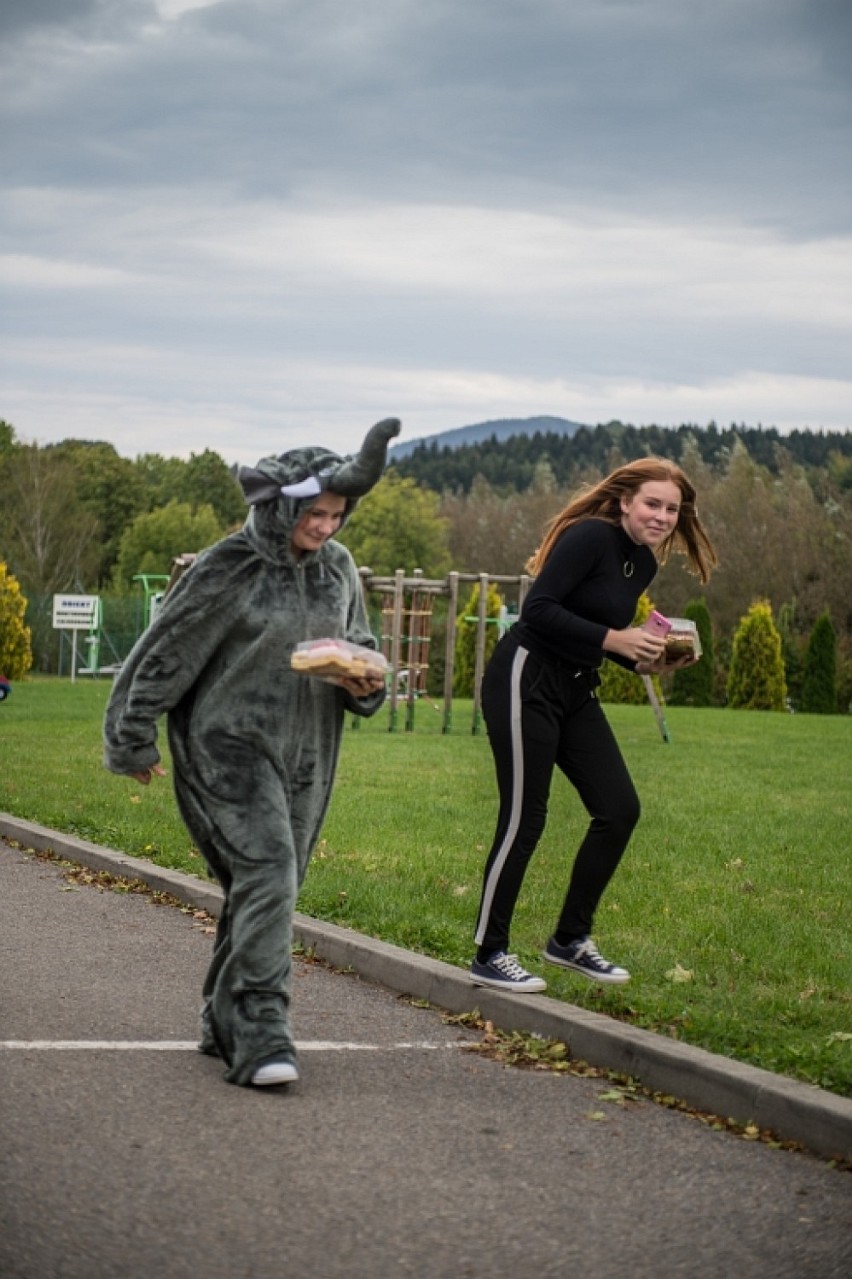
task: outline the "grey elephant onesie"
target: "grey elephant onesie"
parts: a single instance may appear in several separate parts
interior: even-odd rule
[[[293,1048],[289,1017],[292,919],[297,897],[330,800],[346,710],[367,717],[382,706],[384,688],[359,699],[338,686],[292,672],[289,659],[297,642],[333,636],[373,648],[359,576],[349,551],[334,539],[295,558],[290,544],[293,528],[312,497],[324,489],[347,497],[344,518],[381,475],[389,439],[399,431],[399,421],[390,418],[370,429],[358,456],[344,458],[321,448],[302,448],[242,469],[239,477],[251,509],[243,528],[201,553],[165,599],[159,613],[123,663],[108,701],[104,729],[106,767],[119,774],[138,773],[158,762],[157,719],[166,714],[175,796],[186,827],[224,892],[225,900],[203,993],[201,1049],[223,1057],[228,1082],[248,1085],[257,1063]]]

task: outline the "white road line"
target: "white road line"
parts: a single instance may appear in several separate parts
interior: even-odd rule
[[[72,1040],[9,1040],[0,1042],[0,1050],[51,1051],[197,1051],[197,1041],[144,1041]],[[326,1052],[347,1051],[376,1052],[449,1049],[459,1047],[459,1042],[438,1043],[431,1041],[414,1041],[389,1044],[317,1040],[313,1041],[297,1041],[296,1046],[300,1052]]]

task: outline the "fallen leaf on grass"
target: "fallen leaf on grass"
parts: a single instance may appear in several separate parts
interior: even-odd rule
[[[686,983],[691,982],[694,978],[694,971],[685,969],[677,962],[673,968],[665,973],[666,979],[674,983]]]

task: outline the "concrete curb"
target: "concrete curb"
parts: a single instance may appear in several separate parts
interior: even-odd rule
[[[818,1088],[693,1047],[541,995],[515,996],[472,986],[465,970],[328,923],[297,914],[294,923],[295,938],[334,967],[353,969],[365,979],[457,1014],[476,1010],[503,1030],[534,1033],[567,1043],[574,1058],[636,1078],[647,1088],[675,1097],[700,1110],[760,1127],[828,1158],[852,1159],[852,1101]],[[24,847],[53,853],[75,863],[146,883],[150,887],[217,916],[223,900],[219,886],[0,812],[0,836],[21,843]]]

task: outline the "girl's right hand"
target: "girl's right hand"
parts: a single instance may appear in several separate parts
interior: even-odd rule
[[[665,639],[650,632],[641,627],[633,627],[623,630],[609,630],[604,640],[603,647],[605,652],[614,652],[631,661],[638,663],[653,663],[662,658],[665,650]]]

